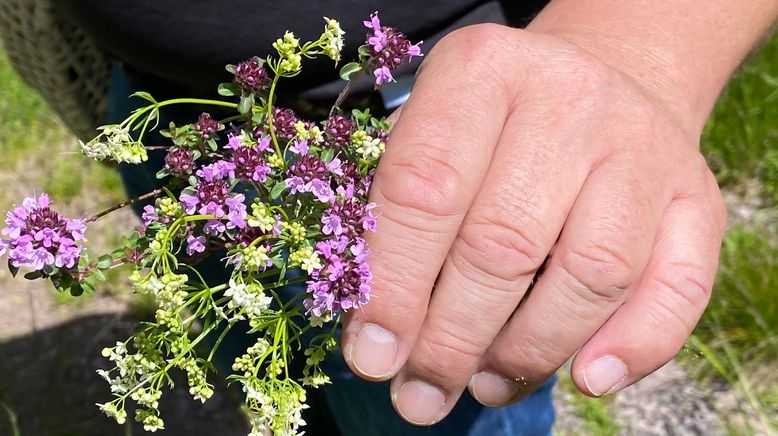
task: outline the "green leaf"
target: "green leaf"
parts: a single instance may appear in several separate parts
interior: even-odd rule
[[[282,181],[278,181],[273,187],[270,192],[270,198],[274,200],[278,199],[283,191],[287,188],[285,183]]]
[[[71,274],[67,273],[63,273],[59,276],[59,280],[57,286],[57,290],[59,291],[63,291],[71,287],[74,281],[74,279]]]
[[[228,97],[237,96],[241,95],[241,90],[239,86],[234,83],[222,83],[218,85],[217,91],[219,95]]]
[[[103,282],[106,281],[106,277],[102,270],[98,268],[96,268],[91,271],[93,276],[98,280]]]
[[[362,70],[362,66],[358,63],[354,62],[351,62],[346,64],[342,67],[340,71],[340,75],[341,79],[348,81],[353,77],[353,75]]]
[[[111,260],[116,260],[123,259],[126,255],[126,251],[122,248],[112,251],[111,255],[109,256],[113,259]]]
[[[334,149],[330,148],[325,148],[322,152],[320,157],[323,162],[327,163],[331,161],[334,157]]]
[[[352,112],[352,117],[358,121],[363,124],[367,122],[370,118],[370,110],[366,109],[362,111],[358,109],[353,109]]]
[[[251,113],[254,102],[254,97],[252,93],[247,95],[242,95],[239,102],[238,106],[238,110],[240,114],[245,115]]]
[[[366,44],[362,45],[358,48],[358,53],[359,55],[368,57],[371,56],[371,51],[370,47]]]
[[[159,123],[159,109],[155,107],[151,112],[149,115],[148,120],[150,127],[148,127],[148,130],[154,130],[158,127]]]
[[[91,283],[87,282],[83,282],[81,285],[86,292],[93,293],[95,292],[95,288]]]
[[[113,261],[113,259],[111,255],[106,254],[106,255],[99,256],[97,264],[97,268],[104,269],[110,267]]]
[[[42,277],[43,273],[40,271],[31,271],[33,272],[29,272],[24,275],[24,278],[28,280],[34,280]]]
[[[168,176],[169,175],[165,169],[161,169],[155,174],[156,179],[162,179]]]
[[[156,104],[158,102],[147,92],[143,91],[139,91],[130,95],[130,97],[137,97],[143,99],[152,103]]]
[[[12,276],[12,277],[16,277],[18,273],[19,269],[19,267],[12,265],[11,261],[9,260],[7,264],[9,270]]]
[[[235,74],[237,66],[236,68],[236,66],[232,64],[229,64],[225,66],[225,68],[229,73],[234,74]]]
[[[82,295],[84,291],[83,285],[76,281],[75,280],[70,287],[69,291],[72,296],[77,297]],[[88,283],[84,283],[85,286]]]

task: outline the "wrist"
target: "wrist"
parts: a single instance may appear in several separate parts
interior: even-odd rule
[[[619,73],[649,100],[661,107],[683,130],[693,135],[699,135],[711,109],[712,105],[720,91],[720,87],[715,88],[700,86],[700,81],[691,81],[682,75],[670,53],[657,53],[644,45],[632,44],[628,41],[608,34],[599,33],[595,29],[571,26],[545,29],[545,26],[529,26],[526,30],[544,33],[566,41]]]
[[[683,125],[695,132],[700,132],[720,92],[742,60],[760,39],[766,35],[778,15],[778,3],[773,0],[712,0],[702,5],[697,0],[654,0],[650,2],[637,0],[614,2],[607,0],[553,0],[526,29],[530,31],[554,35],[574,44],[614,69],[622,73],[643,91],[663,106]]]

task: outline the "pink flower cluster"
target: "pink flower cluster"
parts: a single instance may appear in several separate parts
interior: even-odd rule
[[[336,315],[342,310],[361,307],[369,301],[371,275],[369,266],[366,262],[369,253],[362,238],[351,239],[343,236],[316,243],[316,252],[323,260],[322,267],[313,272],[307,288],[312,297],[304,302],[305,307],[315,315],[320,316],[327,314]]]
[[[0,239],[0,255],[7,253],[11,265],[15,267],[27,267],[37,270],[42,270],[47,267],[72,268],[77,265],[82,249],[81,243],[85,241],[84,234],[86,228],[84,219],[67,219],[51,209],[51,202],[46,194],[42,194],[38,199],[32,198],[25,198],[22,205],[7,213],[6,220],[6,226],[0,233],[8,239]]]
[[[372,35],[369,35],[366,42],[377,62],[377,66],[373,72],[375,79],[375,83],[379,86],[390,81],[394,81],[392,71],[405,60],[410,61],[413,57],[422,56],[420,45],[422,43],[411,44],[407,37],[402,33],[391,27],[381,25],[377,11],[370,15],[370,21],[364,21],[363,23],[367,28],[372,30]]]

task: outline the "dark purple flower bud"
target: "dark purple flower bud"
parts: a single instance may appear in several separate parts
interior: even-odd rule
[[[254,240],[260,237],[265,235],[267,233],[256,227],[246,226],[235,233],[234,239],[236,243],[243,246],[247,246],[251,244]],[[268,253],[270,250],[269,242],[267,242]]]
[[[238,64],[234,74],[234,82],[240,86],[244,91],[252,93],[269,84],[270,78],[267,70],[260,66],[256,59],[249,59]]]
[[[245,180],[250,181],[264,182],[271,170],[265,161],[262,156],[262,152],[259,147],[239,147],[233,151],[232,162],[235,166],[235,174],[239,177]]]
[[[224,204],[230,192],[230,187],[226,180],[216,180],[210,181],[200,180],[196,186],[196,196],[202,206],[211,204],[216,205],[220,205]]]
[[[202,113],[199,117],[195,125],[196,130],[200,132],[205,139],[209,139],[218,131],[219,127],[219,122],[211,118],[210,114],[206,113]]]
[[[288,177],[299,177],[303,182],[307,183],[317,179],[326,180],[327,172],[325,164],[320,160],[311,154],[307,154],[289,167],[288,172]]]
[[[327,134],[327,138],[330,143],[335,146],[344,146],[350,142],[350,138],[354,125],[353,121],[341,115],[335,115],[330,117],[325,128],[325,133]]]
[[[189,150],[175,147],[170,149],[165,159],[164,169],[170,174],[179,177],[185,177],[191,174],[194,168],[194,154]]]
[[[294,127],[298,120],[296,115],[293,110],[284,108],[274,108],[273,113],[273,128],[277,136],[284,138],[291,138],[295,136],[296,132]]]

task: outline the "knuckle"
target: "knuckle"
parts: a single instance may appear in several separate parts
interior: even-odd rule
[[[665,362],[674,356],[685,342],[695,325],[695,319],[683,316],[673,302],[656,299],[657,303],[645,308],[646,323],[640,328],[652,337],[651,352],[652,359]],[[633,351],[640,353],[645,352],[645,343],[635,343],[631,347],[637,348]]]
[[[517,33],[522,31],[497,24],[489,23],[482,23],[464,27],[451,32],[440,40],[430,54],[429,62],[434,60],[442,65],[450,66],[455,65],[459,76],[474,80],[487,80],[503,86],[507,85],[510,81],[504,71],[516,70],[516,65],[522,65],[516,58],[521,54],[515,49],[520,39],[516,38]]]
[[[508,352],[496,354],[494,357],[500,367],[507,369],[506,374],[532,382],[545,380],[548,376],[556,370],[567,357],[563,355],[548,342],[552,342],[532,334],[526,334],[510,345]]]
[[[452,157],[445,152],[425,144],[417,145],[409,145],[405,145],[415,151],[386,162],[382,170],[387,173],[392,175],[390,184],[382,181],[373,187],[389,205],[434,218],[443,218],[463,214],[460,192],[464,184],[464,179],[458,168],[454,165]]]
[[[499,220],[486,220],[488,221],[467,223],[461,228],[454,246],[453,254],[454,264],[462,275],[469,279],[478,282],[474,276],[481,276],[486,275],[492,283],[496,281],[511,284],[522,278],[533,275],[543,262],[547,253],[540,242],[527,235],[539,233],[524,230]]]
[[[713,277],[698,265],[686,262],[672,262],[653,278],[659,285],[659,290],[656,295],[657,300],[670,301],[677,310],[684,310],[688,308],[701,309],[705,307],[710,298],[713,285]]]
[[[421,336],[416,347],[416,352],[411,359],[414,372],[436,376],[441,378],[453,375],[468,373],[472,370],[485,349],[487,344],[464,332],[462,327],[453,326],[450,322],[438,320],[430,323],[426,326],[429,330]]]
[[[624,293],[636,281],[636,270],[631,264],[623,250],[616,247],[611,247],[605,243],[592,241],[580,249],[572,248],[562,253],[559,263],[561,269],[577,286],[572,287],[581,291],[587,296],[592,296],[598,301],[604,301],[612,303],[620,301]]]
[[[436,45],[439,51],[444,52],[456,53],[464,59],[471,63],[474,58],[481,58],[489,55],[488,51],[495,41],[501,41],[505,39],[505,35],[507,28],[504,26],[492,23],[481,23],[460,28],[449,33]]]

